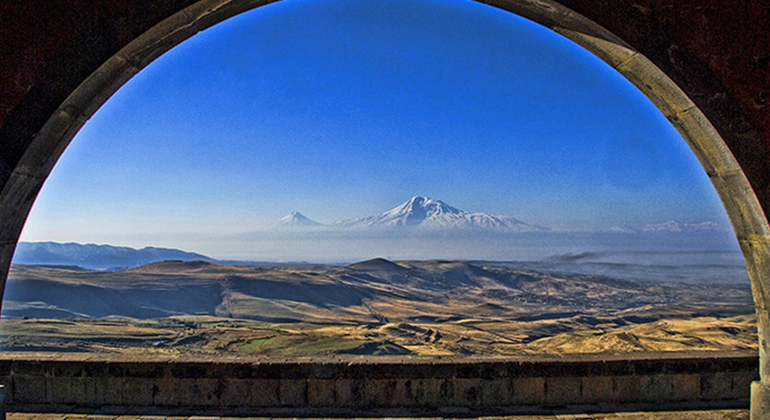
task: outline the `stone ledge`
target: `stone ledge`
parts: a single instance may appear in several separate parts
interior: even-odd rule
[[[645,404],[649,403],[739,405],[748,404],[751,383],[758,379],[758,357],[754,352],[728,353],[651,353],[620,355],[543,356],[514,358],[469,358],[423,359],[412,357],[376,357],[314,358],[283,360],[243,357],[216,358],[166,357],[126,357],[121,355],[0,353],[0,383],[6,384],[8,407],[11,411],[76,409],[80,407],[97,408],[111,407],[114,412],[150,413],[164,410],[178,414],[205,412],[236,414],[368,413],[391,410],[427,414],[453,410],[463,413],[493,413],[601,403],[624,404]]]

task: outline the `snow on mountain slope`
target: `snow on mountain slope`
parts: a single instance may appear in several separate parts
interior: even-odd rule
[[[323,226],[323,225],[310,219],[298,212],[294,211],[275,222],[265,226],[265,230],[289,229],[300,228],[310,228]]]
[[[540,231],[549,229],[527,224],[514,218],[483,213],[473,213],[457,209],[441,201],[419,196],[415,196],[406,202],[392,209],[381,214],[360,219],[335,222],[334,227],[352,229],[414,227],[423,229],[440,230],[465,230],[469,229],[505,232]]]

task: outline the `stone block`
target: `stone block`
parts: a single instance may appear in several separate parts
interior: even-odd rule
[[[46,377],[46,396],[45,401],[49,403],[68,404],[72,403],[70,397],[72,393],[71,388],[71,378],[67,377]]]
[[[13,400],[18,403],[35,404],[43,404],[47,402],[46,380],[44,377],[28,376],[18,376],[14,378]]]
[[[307,394],[308,404],[313,407],[333,407],[335,403],[335,380],[331,379],[316,379],[310,378],[307,383]]]
[[[162,407],[175,407],[179,405],[180,401],[177,397],[184,392],[180,389],[182,386],[181,381],[185,380],[181,378],[165,377],[158,379],[152,380],[153,384],[151,405]]]
[[[335,381],[335,398],[336,402],[339,407],[359,407],[363,405],[362,397],[363,393],[364,380],[352,379],[340,379]]]
[[[191,402],[195,402],[197,407],[197,402],[201,397],[194,385],[196,380],[195,379],[179,377],[169,377],[158,380],[158,391],[154,393],[153,400],[155,405],[163,407],[170,407],[183,406]]]
[[[221,390],[220,380],[215,378],[205,378],[187,379],[179,380],[181,386],[177,389],[182,391],[181,395],[177,393],[177,398],[183,406],[204,407],[210,408],[219,406],[219,397]]]
[[[637,396],[637,400],[643,402],[655,402],[670,401],[670,382],[668,379],[670,375],[657,374],[658,375],[637,376],[637,380],[640,384],[640,390]]]
[[[535,2],[525,1],[487,0],[484,2],[494,7],[503,9],[530,20],[537,22],[545,27],[552,28],[565,20],[570,11],[565,7],[556,3]]]
[[[679,375],[672,375],[670,378],[671,388],[670,386],[671,399],[674,401],[697,401],[701,399],[701,374],[681,374]]]
[[[123,379],[123,387],[122,400],[124,405],[144,407],[153,405],[153,395],[158,392],[159,387],[156,381],[146,378],[140,378],[128,377]]]
[[[635,53],[631,49],[607,39],[590,35],[582,31],[575,31],[560,27],[554,29],[554,30],[577,43],[592,52],[598,57],[614,68],[629,59]]]
[[[523,377],[519,378],[513,378],[512,381],[515,405],[542,405],[545,401],[545,385],[546,379],[543,377]]]
[[[678,130],[706,171],[708,175],[716,174],[735,173],[740,171],[740,166],[729,149],[716,130],[699,109],[695,108],[690,108],[669,116],[672,125]]]
[[[609,376],[588,376],[582,378],[580,404],[585,404],[608,403],[617,402],[613,391],[613,377]]]
[[[733,373],[727,372],[710,372],[702,376],[701,385],[701,399],[715,401],[713,400],[732,399],[730,396],[732,394],[733,382],[732,377]]]
[[[510,378],[500,378],[496,379],[484,380],[482,388],[482,405],[485,407],[500,407],[513,405],[514,403],[513,395]]]
[[[640,54],[634,54],[615,68],[652,101],[663,114],[668,117],[675,115],[680,112],[695,107],[692,102],[681,90],[678,86],[674,83],[663,73],[648,59]]]
[[[111,405],[106,399],[107,390],[108,386],[107,385],[108,378],[103,375],[98,377],[91,377],[87,378],[90,382],[92,387],[90,396],[91,400],[90,405],[100,406]]]
[[[413,397],[418,405],[418,406],[426,408],[433,408],[443,406],[445,405],[449,397],[446,391],[447,379],[431,378],[412,380],[412,389]]]
[[[581,404],[581,378],[577,377],[567,377],[547,377],[545,383],[545,403],[549,406],[559,406]]]
[[[251,388],[248,400],[253,407],[280,407],[279,388],[279,380],[275,379],[257,379],[255,380],[250,380]]]
[[[482,386],[483,380],[479,378],[455,378],[451,380],[453,395],[453,401],[452,406],[471,407],[477,407],[481,405],[482,401]]]
[[[279,397],[280,405],[286,407],[301,407],[307,404],[307,379],[279,379]]]
[[[96,389],[95,378],[87,377],[72,377],[70,380],[70,390],[69,403],[87,405],[96,405]]]
[[[647,401],[650,399],[643,399],[644,395],[646,395],[646,377],[629,375],[613,376],[613,388],[614,402],[621,403]]]
[[[751,395],[752,382],[759,380],[759,374],[757,370],[746,370],[748,371],[735,372],[732,376],[732,389],[734,398],[748,399]]]
[[[222,393],[220,397],[220,406],[227,408],[247,407],[251,406],[250,395],[252,391],[251,380],[243,379],[229,379],[224,382]]]
[[[104,405],[122,405],[123,403],[124,382],[123,378],[117,377],[109,377],[105,379],[104,400]]]
[[[397,406],[394,401],[397,393],[398,383],[396,379],[373,379],[365,382],[364,393],[362,398],[366,406],[372,408],[378,408],[393,407]]]
[[[396,407],[413,407],[416,401],[414,385],[417,381],[413,379],[396,379],[396,388],[394,393],[391,398],[391,406]]]
[[[770,385],[757,381],[752,383],[750,392],[751,410],[750,415],[752,419],[764,419],[768,418],[768,413],[770,413]]]

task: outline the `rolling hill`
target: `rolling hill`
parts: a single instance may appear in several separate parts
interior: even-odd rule
[[[312,265],[237,267],[202,261],[161,261],[121,272],[97,272],[36,266],[14,266],[7,285],[2,328],[6,329],[4,345],[14,349],[33,349],[61,345],[63,332],[54,334],[49,331],[77,331],[77,324],[92,332],[154,324],[159,328],[174,325],[182,329],[171,339],[159,340],[177,351],[215,351],[256,352],[279,355],[351,352],[355,354],[415,354],[427,356],[462,354],[518,354],[533,352],[627,351],[701,349],[746,349],[757,345],[751,294],[748,285],[709,285],[645,283],[596,276],[527,270],[493,263],[458,261],[391,261],[376,258],[342,267]],[[69,332],[79,347],[94,349],[87,336]],[[38,334],[22,342],[21,325],[27,325]],[[138,339],[132,346],[151,347],[149,339]],[[114,324],[94,324],[106,319]]]

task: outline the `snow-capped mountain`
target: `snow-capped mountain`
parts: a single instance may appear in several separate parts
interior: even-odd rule
[[[299,212],[294,211],[275,222],[268,225],[263,228],[268,230],[279,229],[309,228],[313,228],[323,226],[323,225],[308,218]]]
[[[483,213],[473,213],[457,209],[441,201],[419,196],[415,196],[406,202],[381,214],[360,219],[335,222],[333,226],[340,228],[352,229],[413,227],[417,228],[435,230],[466,230],[471,229],[504,232],[520,232],[525,231],[548,230],[547,228],[528,224],[514,218]]]

